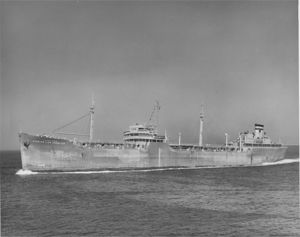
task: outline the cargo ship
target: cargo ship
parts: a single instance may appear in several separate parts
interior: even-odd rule
[[[228,142],[228,137],[225,133],[226,140],[225,144],[219,145],[202,145],[202,139],[204,115],[203,110],[200,114],[199,133],[199,144],[182,144],[180,134],[179,136],[178,143],[174,144],[169,143],[167,134],[161,135],[158,134],[158,124],[153,122],[154,114],[158,115],[160,108],[158,102],[154,107],[149,120],[146,124],[137,124],[130,126],[128,130],[123,133],[123,142],[119,143],[111,142],[97,142],[93,141],[93,135],[94,113],[95,107],[93,102],[89,112],[80,118],[89,117],[89,137],[88,141],[80,141],[74,138],[70,139],[58,137],[58,134],[65,134],[65,133],[54,131],[56,135],[32,135],[21,132],[19,136],[22,165],[23,170],[40,171],[66,171],[99,170],[130,169],[139,169],[177,167],[185,167],[189,168],[204,167],[219,167],[254,166],[262,164],[266,162],[275,162],[283,159],[287,148],[284,144],[273,143],[264,131],[264,125],[256,123],[253,132],[242,132],[235,141]],[[75,136],[77,134],[66,134]],[[65,127],[71,123],[61,127]]]

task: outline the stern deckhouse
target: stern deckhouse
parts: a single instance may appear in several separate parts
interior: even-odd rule
[[[240,133],[239,137],[236,142],[238,144],[240,144],[240,147],[280,147],[283,145],[281,144],[273,143],[269,136],[267,136],[265,131],[264,130],[264,125],[256,123],[254,126],[254,131],[252,132],[247,131],[245,132]]]

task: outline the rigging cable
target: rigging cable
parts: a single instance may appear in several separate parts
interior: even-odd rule
[[[68,123],[60,127],[53,130],[52,133],[54,133],[59,130],[68,126],[86,117],[90,115],[90,113],[88,113],[84,115],[79,118]]]

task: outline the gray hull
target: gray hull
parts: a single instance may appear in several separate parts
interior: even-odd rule
[[[22,164],[22,168],[34,171],[55,171],[88,170],[119,169],[125,169],[171,167],[187,167],[214,166],[218,167],[233,166],[245,166],[258,165],[267,162],[272,162],[284,159],[287,147],[266,147],[252,148],[246,151],[219,151],[185,150],[175,150],[165,143],[152,143],[145,149],[132,148],[124,146],[116,147],[105,146],[99,147],[90,147],[67,140],[54,138],[43,136],[37,136],[21,133],[19,133]]]

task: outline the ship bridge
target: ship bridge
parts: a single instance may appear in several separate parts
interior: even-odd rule
[[[138,147],[144,147],[151,142],[164,142],[165,140],[165,136],[158,135],[156,131],[154,126],[150,125],[148,125],[136,124],[129,127],[129,130],[124,132],[123,135],[123,139],[126,144],[130,144],[135,145]]]

